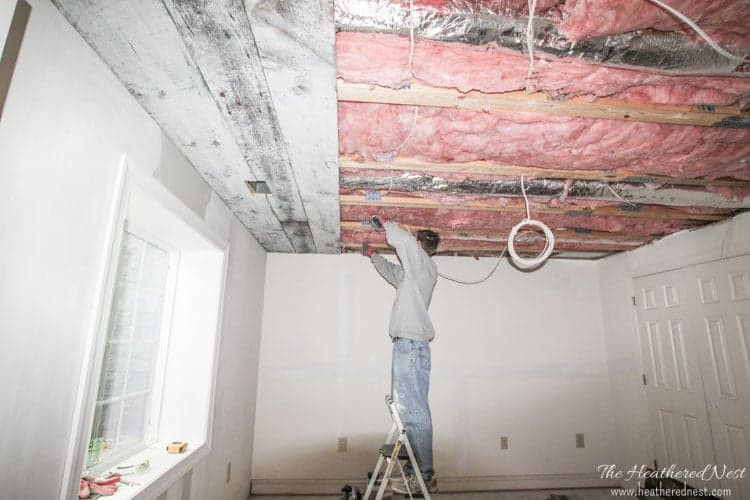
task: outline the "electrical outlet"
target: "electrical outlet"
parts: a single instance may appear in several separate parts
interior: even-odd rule
[[[500,441],[500,443],[501,449],[505,450],[508,449],[509,445],[508,437],[506,436],[501,436]]]
[[[229,483],[231,479],[231,462],[228,462],[227,466],[226,475],[226,483]]]
[[[584,438],[584,434],[582,433],[577,433],[576,436],[576,447],[579,448],[583,448],[585,447]]]
[[[348,448],[348,438],[346,437],[341,437],[337,438],[337,451],[340,452],[346,452]]]

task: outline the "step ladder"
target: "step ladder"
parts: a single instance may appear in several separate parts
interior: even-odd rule
[[[390,395],[385,395],[385,401],[393,423],[392,427],[386,438],[385,443],[379,451],[379,457],[364,496],[364,500],[370,500],[381,469],[385,463],[385,470],[376,495],[375,500],[382,500],[395,466],[397,466],[405,484],[410,498],[414,492],[408,491],[408,486],[401,462],[402,460],[410,462],[425,500],[431,500],[430,496],[411,445],[397,409]]]

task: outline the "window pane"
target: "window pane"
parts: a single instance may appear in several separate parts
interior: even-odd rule
[[[89,448],[89,455],[87,461],[90,465],[104,459],[115,450],[116,446],[118,430],[118,424],[122,407],[122,402],[118,401],[110,404],[97,405],[92,435]]]
[[[155,343],[134,343],[132,347],[126,391],[130,394],[150,389],[151,385],[151,377],[153,373],[153,364],[156,354]]]
[[[123,394],[127,371],[128,360],[130,352],[130,345],[122,343],[109,343],[106,348],[99,388],[98,401],[105,401]]]
[[[150,290],[140,289],[137,302],[137,311],[134,323],[134,337],[140,340],[148,339],[153,340],[157,339],[159,331],[161,317],[160,313],[163,300],[162,294]]]
[[[127,398],[123,402],[123,411],[121,423],[121,427],[118,442],[118,447],[123,448],[136,445],[143,440],[145,432],[146,415],[147,407],[148,393]]]
[[[87,460],[88,466],[137,446],[144,441],[154,379],[155,365],[161,329],[161,320],[169,263],[169,253],[125,231],[123,238],[102,368],[97,399],[97,404]]]
[[[115,293],[110,319],[110,338],[115,339],[130,338],[133,330],[136,303],[138,296],[138,292],[136,286],[116,286]]]
[[[162,250],[152,245],[147,245],[145,250],[143,267],[141,279],[141,288],[154,290],[159,293],[163,293],[163,286],[166,280],[168,265],[168,254]]]
[[[137,286],[139,281],[141,268],[146,242],[138,238],[133,236],[129,233],[125,233],[125,237],[123,241],[123,248],[118,275],[118,284],[124,286]]]

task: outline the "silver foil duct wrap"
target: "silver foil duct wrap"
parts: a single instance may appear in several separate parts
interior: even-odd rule
[[[619,67],[649,69],[678,74],[728,74],[734,71],[736,64],[718,54],[705,44],[698,44],[683,34],[650,30],[586,39],[575,44],[558,33],[556,22],[542,16],[534,19],[534,47],[540,56],[576,57],[596,63]],[[500,46],[522,52],[526,51],[525,36],[528,17],[514,13],[508,0],[485,3],[465,0],[447,0],[441,9],[414,7],[414,28],[418,37],[431,40],[481,45],[493,42]],[[389,0],[335,0],[335,24],[338,31],[374,32],[409,35],[412,18],[408,3]]]

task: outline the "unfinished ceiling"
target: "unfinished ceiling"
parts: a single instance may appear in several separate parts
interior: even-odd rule
[[[415,226],[432,228],[442,233],[441,253],[468,255],[499,254],[512,227],[526,216],[519,179],[524,175],[533,218],[543,221],[556,232],[556,251],[591,256],[635,248],[661,236],[726,218],[750,206],[750,116],[742,107],[750,104],[750,64],[720,55],[672,15],[648,1],[538,0],[533,27],[534,71],[529,78],[529,59],[525,41],[528,17],[526,0],[415,0],[410,8],[409,0],[338,0],[336,6],[342,244],[354,252],[364,241],[384,243],[364,222],[373,212]],[[750,46],[750,2],[739,0],[678,2],[680,8],[733,54],[745,54]],[[515,247],[537,252],[545,245],[541,232],[521,235]],[[410,25],[414,26],[415,44],[410,43]]]
[[[558,254],[594,256],[638,247],[666,234],[723,219],[750,207],[750,63],[720,55],[677,18],[647,0],[537,0],[533,24],[533,73],[527,48],[528,8],[526,0],[297,0],[141,0],[133,3],[104,0],[52,0],[59,9],[103,59],[267,251],[332,253],[358,250],[364,240],[385,247],[385,241],[364,222],[373,214],[442,232],[441,254],[496,255],[503,249],[509,230],[525,216],[520,180],[524,176],[533,217],[549,225],[556,234]],[[674,3],[731,53],[744,55],[750,47],[750,3],[745,0],[688,0]],[[545,246],[541,233],[522,233],[515,247],[532,252]],[[266,180],[271,195],[251,192],[245,183]]]

